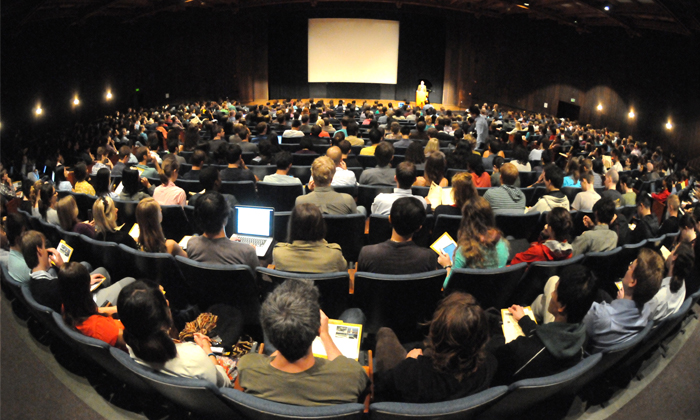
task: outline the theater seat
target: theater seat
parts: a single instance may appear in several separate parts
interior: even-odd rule
[[[365,223],[366,219],[363,214],[335,215],[323,214],[323,218],[326,224],[327,231],[325,238],[328,243],[336,243],[341,246],[343,257],[349,262],[356,262],[364,242]]]
[[[240,204],[247,205],[256,205],[257,199],[255,186],[255,182],[251,181],[222,181],[219,192],[223,194],[232,194]]]
[[[259,197],[257,205],[268,207],[273,207],[277,212],[286,211],[291,211],[295,205],[295,201],[298,196],[303,195],[303,186],[294,184],[283,184],[262,182],[258,182],[257,186]]]
[[[450,293],[456,290],[472,294],[484,309],[493,307],[499,310],[511,306],[514,302],[512,295],[516,289],[527,267],[527,263],[521,263],[516,265],[495,269],[453,269],[450,278],[448,285],[445,289],[446,294]]]
[[[557,261],[538,261],[530,264],[519,283],[513,295],[516,303],[525,306],[530,305],[537,296],[543,292],[546,282],[553,276],[557,276],[563,268],[573,264],[581,264],[585,258],[585,255],[581,254],[565,260]]]
[[[366,208],[368,213],[371,213],[371,207],[374,200],[376,196],[382,193],[394,193],[394,187],[390,186],[361,185],[360,185],[357,188],[357,204]]]

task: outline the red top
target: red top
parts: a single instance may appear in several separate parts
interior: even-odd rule
[[[487,188],[491,187],[491,178],[487,171],[483,172],[481,176],[479,177],[473,172],[471,172],[473,182],[476,188]]]
[[[653,193],[651,194],[652,198],[661,204],[665,204],[667,199],[670,195],[670,193],[666,188],[663,192],[659,193]]]
[[[510,264],[515,265],[519,263],[525,262],[529,264],[538,261],[557,261],[571,258],[572,252],[570,249],[566,251],[554,253],[553,251],[542,242],[533,242],[528,250],[519,253],[514,256]]]
[[[84,335],[106,342],[112,346],[116,346],[118,335],[125,328],[120,321],[110,317],[95,314],[89,317],[83,323],[76,326],[77,329]]]

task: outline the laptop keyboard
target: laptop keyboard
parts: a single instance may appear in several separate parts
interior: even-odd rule
[[[263,239],[248,237],[239,236],[240,239],[242,243],[244,243],[256,246],[256,247],[260,247],[264,246],[267,240],[268,239]]]

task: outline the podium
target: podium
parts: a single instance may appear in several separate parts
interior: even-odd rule
[[[428,97],[428,92],[426,91],[417,90],[416,93],[416,100],[417,106],[422,107],[426,104]]]

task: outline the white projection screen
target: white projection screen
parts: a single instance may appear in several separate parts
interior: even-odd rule
[[[308,19],[308,83],[360,83],[397,84],[399,34],[399,21],[363,19]],[[338,40],[345,39],[344,43]],[[354,34],[359,36],[349,36]]]

